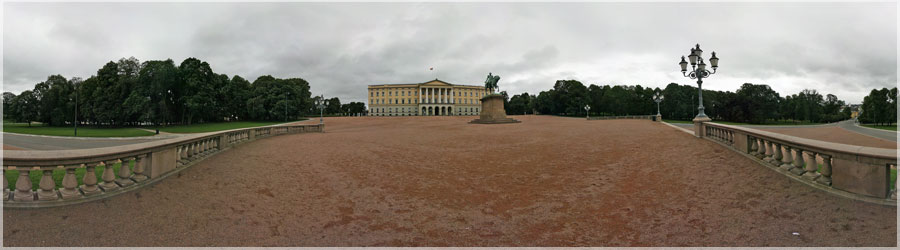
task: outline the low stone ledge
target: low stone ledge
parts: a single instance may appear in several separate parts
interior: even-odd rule
[[[8,180],[4,178],[4,206],[10,208],[32,208],[55,207],[76,204],[103,199],[151,185],[165,178],[192,166],[205,159],[243,143],[277,135],[313,132],[324,132],[324,124],[313,125],[279,125],[238,129],[190,135],[172,139],[121,146],[95,149],[77,150],[5,152],[3,170],[21,170],[16,190],[6,189]],[[60,169],[65,169],[67,175],[63,180],[63,187],[57,187],[48,173]],[[32,171],[42,171],[45,175],[41,178],[40,187],[34,191],[28,174]],[[76,168],[84,168],[89,172],[83,178],[84,185],[77,186],[74,173]],[[102,176],[94,174],[93,167],[105,167]],[[118,173],[114,173],[112,165],[122,163]],[[128,164],[134,163],[134,171]],[[254,136],[258,130],[262,135]]]
[[[896,150],[858,146],[807,139],[748,128],[706,122],[701,125],[704,131],[702,138],[718,143],[788,177],[806,184],[846,198],[887,205],[896,206],[896,190],[889,184],[890,174],[889,167],[897,165]]]

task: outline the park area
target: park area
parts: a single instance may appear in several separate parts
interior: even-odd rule
[[[511,116],[523,123],[492,125],[466,124],[476,117],[327,117],[325,133],[294,134],[260,139],[217,154],[151,186],[103,200],[62,207],[38,209],[4,209],[3,246],[517,246],[897,246],[896,207],[878,205],[839,197],[794,181],[712,141],[699,138],[664,124],[645,120],[598,120],[545,116]]]

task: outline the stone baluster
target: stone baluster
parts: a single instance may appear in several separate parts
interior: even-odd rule
[[[200,153],[199,149],[199,145],[198,141],[195,141],[191,143],[192,147],[193,159],[195,160],[200,157],[199,153]]]
[[[759,148],[757,153],[758,153],[755,157],[759,159],[763,159],[766,155],[765,156],[766,149],[764,141],[760,138],[757,138],[759,144],[758,148]]]
[[[804,168],[805,164],[803,154],[803,150],[799,148],[795,148],[795,156],[793,166],[794,164],[794,168],[791,169],[790,172],[796,175],[801,175],[805,173]]]
[[[186,151],[186,155],[185,164],[193,160],[194,156],[194,154],[192,148],[192,143],[191,143],[184,144],[184,146]]]
[[[785,153],[782,159],[781,164],[779,168],[786,171],[790,171],[793,167],[793,165],[791,165],[793,161],[792,153],[792,149],[789,145],[785,145],[783,146]]]
[[[16,184],[16,188],[15,192],[13,196],[15,201],[34,201],[34,194],[32,190],[32,183],[29,175],[31,170],[25,169],[16,169],[19,171],[19,175],[17,178]]]
[[[819,155],[823,158],[823,165],[821,171],[821,175],[820,177],[816,179],[816,181],[822,184],[829,186],[831,185],[831,181],[832,167],[831,156],[822,154]]]
[[[10,193],[8,181],[5,174],[6,168],[4,167],[2,172],[3,182],[3,201],[7,201],[9,198],[9,193]]]
[[[816,171],[818,170],[818,166],[816,158],[817,153],[815,152],[810,151],[806,151],[807,156],[809,161],[806,162],[805,172],[802,176],[808,179],[816,179],[820,174]]]
[[[782,149],[780,144],[773,142],[772,141],[772,146],[774,150],[774,153],[772,159],[772,160],[768,162],[776,167],[780,166],[782,158]]]
[[[80,187],[85,196],[89,196],[97,194],[102,193],[102,192],[97,185],[97,178],[95,170],[97,166],[101,167],[105,166],[102,161],[96,164],[90,164],[86,166],[86,171],[83,177],[82,185]]]
[[[40,171],[43,171],[41,179],[39,183],[39,189],[37,192],[38,200],[43,201],[50,201],[60,199],[56,191],[56,186],[53,180],[52,175],[52,170],[45,169]]]
[[[75,174],[76,168],[85,166],[85,164],[81,164],[80,166],[76,167],[70,167],[65,169],[65,174],[62,181],[62,186],[59,190],[59,192],[62,197],[62,199],[67,200],[74,199],[82,197],[82,193],[78,191],[78,187],[77,178]]]
[[[112,161],[104,165],[104,170],[101,176],[103,182],[99,184],[100,188],[104,190],[102,191],[109,192],[115,190],[120,187],[114,182],[116,178],[113,168],[113,166],[117,161]],[[121,159],[117,162],[121,163]],[[123,166],[125,164],[120,164]]]
[[[188,163],[189,156],[188,155],[187,145],[182,145],[178,146],[180,149],[180,156],[178,162],[182,164],[180,165],[184,165]]]
[[[147,159],[148,155],[146,154],[142,154],[137,156],[136,161],[135,159],[134,176],[131,178],[136,182],[141,182],[148,179],[149,177],[144,174],[145,169],[148,167],[149,160]]]
[[[201,142],[201,148],[202,154],[200,155],[204,156],[208,155],[209,151],[209,140],[207,139],[202,139]]]
[[[765,156],[763,159],[764,162],[771,162],[772,159],[773,161],[773,153],[772,142],[767,140],[765,142]]]
[[[180,166],[183,165],[183,161],[181,156],[182,154],[182,147],[180,146],[175,146],[176,152],[176,166]]]
[[[758,154],[758,143],[756,138],[752,138],[748,141],[750,141],[750,150],[749,154],[752,156],[756,157]]]
[[[124,161],[121,161],[121,165],[118,173],[118,177],[115,181],[119,186],[126,187],[131,185],[135,183],[135,182],[131,180],[132,172],[129,166],[131,161],[135,159],[133,156],[132,158],[128,158]],[[135,168],[139,164],[135,161]]]

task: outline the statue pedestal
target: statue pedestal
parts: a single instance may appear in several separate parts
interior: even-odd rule
[[[498,94],[491,94],[486,96],[481,99],[482,106],[479,118],[474,120],[470,121],[470,123],[482,124],[492,124],[513,123],[517,123],[522,122],[511,118],[506,117],[503,100],[503,96]]]

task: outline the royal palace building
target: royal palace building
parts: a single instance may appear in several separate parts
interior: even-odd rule
[[[422,83],[400,84],[368,85],[368,98],[369,116],[439,116],[462,115],[478,115],[481,107],[480,99],[488,94],[484,86],[464,85],[456,85],[436,79]]]

